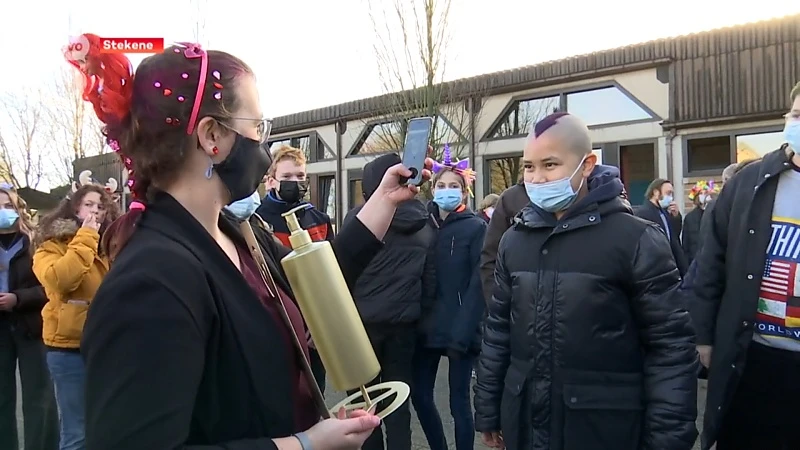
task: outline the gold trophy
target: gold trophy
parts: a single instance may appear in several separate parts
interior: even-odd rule
[[[289,239],[293,251],[283,258],[281,262],[320,356],[335,389],[341,391],[360,390],[336,405],[331,411],[334,415],[343,406],[347,411],[358,409],[373,410],[381,418],[388,416],[406,401],[410,392],[409,386],[401,382],[387,382],[368,387],[364,386],[379,374],[381,369],[329,241],[313,242],[308,232],[300,227],[296,213],[311,206],[306,203],[283,214],[291,233]],[[394,396],[394,400],[380,410],[385,401]],[[374,398],[370,398],[370,393],[382,392]]]

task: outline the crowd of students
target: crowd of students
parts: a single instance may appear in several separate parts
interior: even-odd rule
[[[710,375],[702,449],[792,449],[791,408],[798,393],[792,377],[800,338],[797,265],[800,252],[800,214],[793,199],[800,171],[800,84],[791,93],[792,109],[786,116],[786,144],[737,172],[720,192],[712,183],[697,184],[689,197],[700,210],[681,222],[671,182],[656,179],[635,215],[616,167],[598,165],[586,123],[572,114],[557,111],[535,124],[525,142],[522,181],[496,198],[486,198],[477,214],[467,206],[475,173],[447,154],[442,162],[426,159],[422,179],[430,181],[431,202],[419,200],[420,188],[403,183],[411,174],[394,153],[373,160],[364,168],[364,204],[349,212],[335,236],[329,217],[311,206],[299,218],[314,239],[330,241],[383,370],[376,381],[403,381],[412,386],[411,400],[431,450],[449,448],[433,393],[440,359],[449,359],[449,400],[457,450],[472,450],[476,429],[487,446],[514,450],[691,449],[697,437],[697,378],[701,363]],[[34,227],[23,202],[12,188],[0,187],[0,328],[2,339],[0,447],[16,448],[14,367],[20,362],[26,449],[225,449],[340,450],[384,448],[404,450],[412,446],[408,404],[382,421],[370,411],[339,412],[324,420],[314,384],[324,389],[325,372],[279,260],[289,252],[282,213],[306,201],[307,183],[303,151],[286,146],[271,154],[267,146],[271,123],[263,116],[252,70],[231,54],[180,43],[145,59],[134,72],[126,56],[102,52],[97,36],[85,35],[90,45],[84,60],[69,60],[85,76],[85,99],[93,104],[108,141],[126,164],[133,201],[121,217],[112,190],[81,176],[72,193]],[[470,387],[474,368],[477,372],[472,409]]]

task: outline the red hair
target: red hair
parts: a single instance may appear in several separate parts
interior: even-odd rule
[[[221,122],[231,118],[230,111],[236,111],[240,105],[234,83],[239,76],[253,73],[243,61],[227,53],[216,51],[205,52],[208,72],[201,71],[201,58],[189,58],[185,46],[173,46],[144,60],[134,73],[129,59],[121,54],[102,52],[99,36],[92,34],[84,34],[89,46],[85,59],[76,61],[68,56],[69,63],[81,71],[85,83],[83,95],[84,100],[91,102],[98,117],[105,125],[103,131],[108,143],[119,155],[128,170],[128,187],[139,204],[145,202],[150,185],[154,182],[167,183],[177,175],[191,146],[197,146],[196,135],[187,133],[187,127],[195,102],[200,106],[195,122],[208,115]],[[113,260],[134,232],[137,221],[145,209],[137,206],[118,219],[104,234],[103,245]],[[204,83],[204,89],[198,90],[198,83]],[[202,98],[195,99],[198,92],[202,92]],[[205,72],[205,79],[200,79]]]

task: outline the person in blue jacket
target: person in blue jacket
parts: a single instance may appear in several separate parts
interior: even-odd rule
[[[480,349],[480,325],[485,308],[479,272],[480,255],[487,226],[485,221],[468,208],[465,203],[473,176],[466,160],[451,165],[449,150],[445,149],[445,163],[436,165],[433,186],[434,199],[428,206],[432,226],[437,234],[431,251],[436,269],[436,294],[434,302],[423,313],[417,347],[415,351],[413,374],[412,401],[431,450],[448,450],[448,445],[434,400],[434,386],[441,357],[446,356],[449,361],[449,391],[450,409],[455,425],[456,450],[473,450],[475,433],[470,396],[470,387],[473,365]]]

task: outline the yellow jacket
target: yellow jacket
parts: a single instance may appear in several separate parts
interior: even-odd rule
[[[33,270],[44,289],[49,302],[42,308],[43,327],[42,338],[45,345],[52,347],[74,349],[80,348],[80,342],[87,313],[90,304],[109,268],[107,259],[98,255],[99,233],[93,230],[81,227],[73,220],[59,218],[47,229],[39,230],[40,235],[38,241],[42,242],[38,247],[33,257]]]

